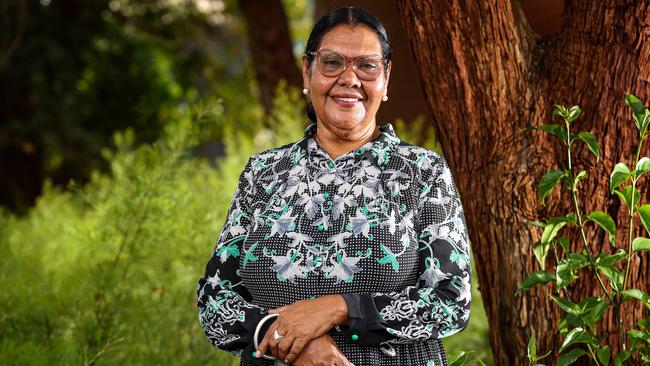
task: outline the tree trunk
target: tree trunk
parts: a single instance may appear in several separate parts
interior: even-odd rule
[[[650,99],[650,6],[648,1],[568,1],[562,16],[564,23],[558,33],[544,37],[536,34],[528,24],[520,1],[399,0],[399,8],[420,73],[428,103],[432,110],[435,128],[462,195],[478,272],[480,288],[489,321],[491,342],[496,365],[527,365],[526,346],[532,331],[537,333],[539,354],[552,349],[555,353],[543,364],[554,364],[561,339],[556,330],[559,311],[546,294],[552,288],[539,286],[528,292],[516,293],[516,287],[529,273],[540,268],[533,257],[532,245],[540,236],[540,231],[526,224],[531,220],[569,212],[571,207],[568,194],[555,192],[545,207],[540,204],[537,194],[537,182],[547,170],[563,168],[566,153],[560,145],[543,133],[527,133],[520,131],[527,126],[549,123],[553,104],[581,105],[584,114],[571,126],[595,133],[601,148],[600,162],[596,164],[586,148],[581,145],[575,150],[575,171],[586,169],[590,177],[581,183],[580,206],[582,214],[598,210],[609,212],[617,223],[619,233],[616,246],[627,250],[627,215],[617,199],[608,193],[609,173],[617,161],[631,164],[638,141],[638,134],[624,100],[624,92],[631,91],[648,104]],[[628,288],[648,289],[648,255],[633,258]],[[574,300],[601,292],[593,278],[582,272],[581,278],[567,289]],[[589,253],[612,252],[603,232],[588,226]],[[610,333],[607,343],[618,353],[618,328],[612,311],[607,311],[600,334]],[[644,308],[628,302],[623,308],[623,323],[629,325],[643,317]],[[649,184],[641,181],[642,202],[647,202]],[[577,240],[572,240],[572,250],[583,248]],[[641,156],[648,156],[647,146]]]
[[[262,103],[267,113],[272,107],[276,89],[282,79],[289,85],[302,89],[302,78],[293,53],[293,48],[286,15],[281,0],[256,1],[252,0],[239,0],[240,7],[245,17],[252,61],[255,71]]]

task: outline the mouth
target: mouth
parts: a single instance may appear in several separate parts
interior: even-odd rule
[[[339,94],[335,95],[331,95],[330,97],[338,104],[347,107],[351,107],[356,105],[360,102],[363,101],[363,98],[357,95],[348,95]]]

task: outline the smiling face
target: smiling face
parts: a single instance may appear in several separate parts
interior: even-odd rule
[[[376,114],[383,97],[386,93],[390,71],[390,64],[387,73],[381,72],[376,80],[369,81],[360,79],[355,73],[351,64],[340,75],[332,77],[325,76],[320,72],[315,57],[310,69],[304,56],[303,58],[303,71],[304,87],[310,91],[311,99],[317,117],[319,128],[323,127],[342,140],[353,140],[369,131],[373,131],[376,126]],[[365,25],[357,25],[353,27],[345,24],[334,26],[322,39],[318,50],[332,50],[350,58],[366,55],[382,55],[380,42],[376,33]]]

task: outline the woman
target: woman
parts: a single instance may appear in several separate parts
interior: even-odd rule
[[[260,356],[264,355],[295,365],[447,365],[441,338],[464,330],[469,319],[470,287],[469,243],[461,203],[449,169],[444,159],[434,152],[399,141],[390,124],[378,126],[375,117],[381,102],[387,100],[387,89],[391,68],[391,51],[384,27],[375,17],[362,9],[350,7],[334,10],[319,20],[312,30],[302,62],[305,93],[311,100],[307,111],[312,122],[301,141],[254,155],[245,167],[214,253],[198,286],[199,319],[212,345],[241,356],[241,365],[273,364]],[[255,350],[255,332],[260,342]]]

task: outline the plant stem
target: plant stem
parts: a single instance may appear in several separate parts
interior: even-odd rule
[[[593,258],[590,253],[583,225],[582,217],[580,213],[576,191],[574,188],[575,185],[573,181],[574,178],[572,170],[571,149],[570,133],[569,124],[566,124],[567,130],[567,152],[568,162],[569,180],[572,185],[570,188],[571,192],[571,195],[577,220],[578,227],[580,231],[590,265],[594,273],[610,304],[614,302],[613,301],[599,274]]]
[[[637,149],[635,160],[633,165],[635,173],[632,179],[632,184],[631,197],[629,211],[628,243],[628,249],[624,280],[621,292],[626,290],[627,283],[630,270],[630,264],[633,253],[632,246],[633,238],[633,229],[635,209],[635,192],[636,182],[638,178],[636,175],[636,166],[638,163],[643,142],[643,136],[642,134]],[[621,296],[616,296],[615,310],[618,315],[619,331],[619,339],[622,350],[626,350],[626,344],[624,336],[624,327],[622,314],[620,314]]]
[[[596,366],[599,366],[600,364],[591,346],[592,345],[587,344],[588,349],[590,354],[594,361]]]
[[[623,286],[622,291],[625,291],[629,274],[630,264],[631,259],[633,251],[632,250],[633,223],[634,215],[634,210],[635,206],[634,201],[634,197],[637,178],[635,174],[632,180],[632,189],[630,207],[630,222],[628,230],[628,248],[626,268]],[[640,142],[637,148],[636,157],[634,164],[634,168],[636,172],[636,166],[638,163],[643,142],[643,138],[641,138]]]

